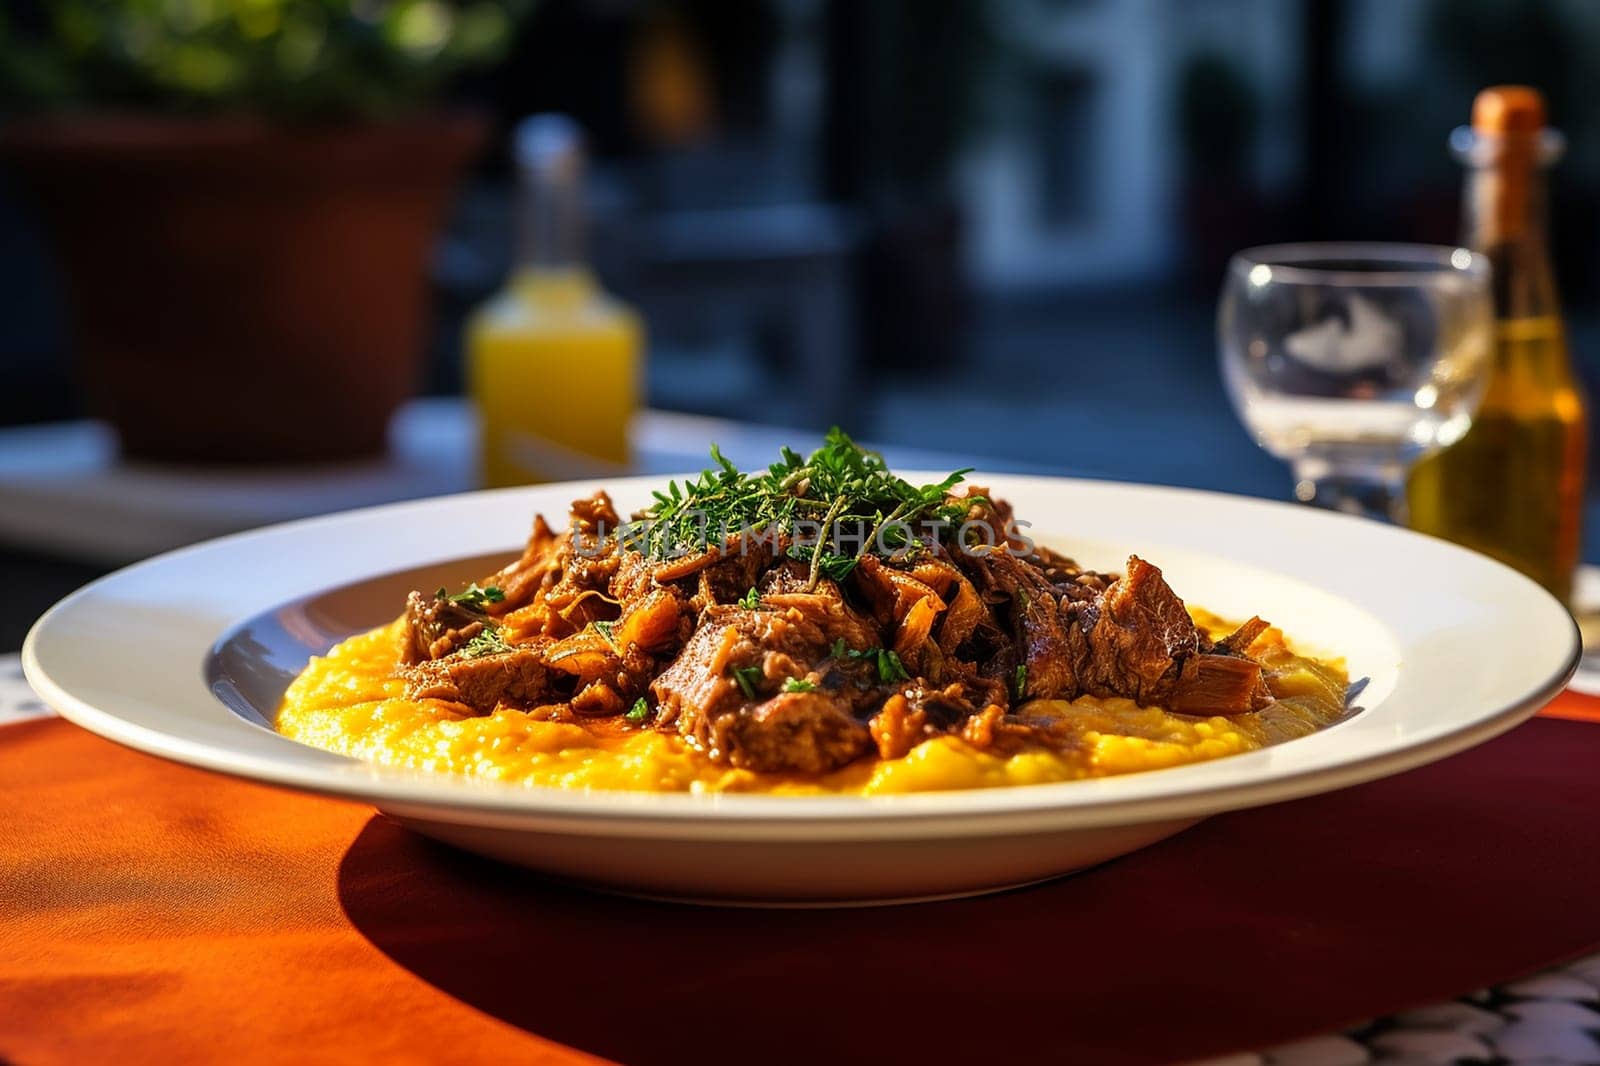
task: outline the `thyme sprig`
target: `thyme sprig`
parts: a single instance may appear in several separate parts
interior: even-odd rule
[[[836,426],[827,433],[823,446],[804,458],[787,447],[764,474],[744,474],[713,445],[710,454],[716,465],[680,485],[676,480],[654,495],[655,502],[638,516],[646,526],[628,545],[652,558],[666,559],[702,551],[748,530],[758,535],[794,535],[804,523],[815,523],[818,531],[811,544],[793,542],[787,549],[790,556],[810,563],[813,584],[820,575],[841,579],[868,553],[890,554],[910,547],[919,523],[959,524],[973,500],[953,501],[948,494],[972,468],[955,471],[939,482],[918,486],[893,475],[880,454],[864,449]]]

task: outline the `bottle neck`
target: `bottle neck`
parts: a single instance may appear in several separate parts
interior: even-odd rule
[[[1476,157],[1470,160],[1464,207],[1462,243],[1488,257],[1492,267],[1496,316],[1501,319],[1542,317],[1559,315],[1559,301],[1548,249],[1546,166],[1536,138],[1526,138],[1522,145],[1506,137],[1500,144],[1480,148]]]
[[[570,166],[524,166],[519,170],[517,215],[518,225],[515,263],[516,273],[560,274],[581,272],[585,264],[585,223],[580,169]]]

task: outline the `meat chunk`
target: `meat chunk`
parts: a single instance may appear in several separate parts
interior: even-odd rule
[[[474,637],[483,632],[489,622],[486,614],[441,596],[426,595],[412,590],[407,599],[401,661],[411,664],[442,658],[463,647]]]
[[[874,743],[867,726],[850,715],[848,705],[832,694],[816,691],[783,693],[741,711],[721,714],[711,723],[712,753],[721,752],[734,767],[766,772],[825,773],[849,763],[867,751]]]
[[[496,608],[502,613],[523,607],[542,591],[559,580],[561,573],[561,551],[569,539],[567,534],[555,534],[542,515],[536,515],[530,535],[522,554],[518,559],[482,583],[501,588],[505,597]]]
[[[755,700],[745,689],[754,692],[759,684],[764,687],[768,679],[803,675],[808,664],[827,656],[828,638],[818,626],[786,611],[749,609],[721,604],[702,611],[700,626],[673,663],[657,678],[652,687],[668,719],[678,721],[680,731],[692,736],[700,730],[701,720]]]
[[[809,566],[797,560],[785,559],[766,572],[757,587],[762,597],[774,594],[807,592],[809,584]],[[826,578],[820,578],[816,587],[808,590],[839,595],[838,585]]]
[[[409,698],[445,700],[474,713],[537,705],[566,719],[615,718],[612,727],[676,730],[690,745],[727,765],[761,772],[822,774],[875,751],[884,759],[901,758],[927,738],[950,734],[997,753],[1081,743],[1069,715],[1029,701],[1119,696],[1186,714],[1235,714],[1272,701],[1261,667],[1248,652],[1267,624],[1255,618],[1215,644],[1198,630],[1157,567],[1131,556],[1123,576],[1083,570],[1074,560],[1016,535],[1010,506],[973,490],[945,502],[973,522],[986,545],[934,537],[895,557],[863,553],[839,582],[782,553],[783,539],[731,539],[667,559],[640,553],[641,543],[611,535],[621,523],[605,493],[574,502],[566,529],[558,534],[539,517],[521,558],[481,583],[501,589],[494,603],[412,593],[407,602],[399,673]],[[645,696],[648,723],[628,712]]]
[[[1086,674],[1081,680],[1082,688],[1096,696],[1126,696],[1143,705],[1163,703],[1178,678],[1183,658],[1198,653],[1200,636],[1184,605],[1163,579],[1160,569],[1136,556],[1131,556],[1124,576],[1113,584],[1100,600],[1098,616],[1088,634],[1090,652]]]
[[[1166,709],[1176,712],[1203,715],[1231,715],[1258,709],[1273,701],[1259,664],[1236,654],[1203,654],[1193,656],[1183,663],[1179,676],[1165,702]]]
[[[542,646],[518,646],[502,653],[473,657],[459,654],[404,667],[399,674],[406,682],[407,699],[433,699],[460,704],[478,713],[490,713],[502,704],[526,707],[559,699],[561,695],[554,682],[555,676],[545,661]]]
[[[1015,642],[1023,668],[1021,691],[1013,693],[1020,698],[1073,698],[1083,689],[1082,675],[1089,652],[1089,640],[1063,617],[1058,607],[1056,591],[1040,570],[1002,549],[984,552],[975,562],[985,586],[1009,598]]]
[[[699,627],[673,663],[656,679],[652,687],[660,708],[660,721],[674,724],[678,732],[704,751],[745,768],[774,771],[831,769],[858,756],[872,740],[864,724],[854,719],[852,686],[803,692],[782,692],[785,679],[806,677],[814,665],[829,658],[836,639],[853,649],[876,646],[878,634],[836,597],[812,594],[779,594],[758,609],[716,604],[703,610]]]
[[[698,570],[696,602],[700,607],[736,602],[757,585],[762,574],[773,565],[774,560],[769,545],[753,543],[747,546],[732,548],[716,561]]]
[[[586,532],[598,533],[616,530],[621,523],[609,494],[602,490],[589,497],[574,501],[570,509],[570,516],[573,526]]]
[[[1216,643],[1214,650],[1223,654],[1244,655],[1255,641],[1271,626],[1259,617],[1253,617],[1238,627],[1235,631]]]
[[[871,719],[868,729],[882,759],[902,758],[929,733],[927,713],[921,706],[914,706],[900,693],[886,700],[881,711]]]
[[[879,629],[848,605],[838,593],[836,586],[830,589],[819,584],[818,591],[811,593],[780,593],[769,595],[762,600],[763,610],[778,613],[789,621],[803,626],[808,635],[815,632],[820,638],[825,648],[841,640],[848,649],[861,650],[879,646],[883,639]]]
[[[677,589],[656,588],[628,603],[614,628],[615,640],[624,647],[631,644],[647,649],[664,649],[683,642],[693,630],[693,619],[689,616],[686,605]]]

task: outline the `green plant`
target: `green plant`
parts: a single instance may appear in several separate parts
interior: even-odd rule
[[[502,56],[527,0],[39,0],[29,0],[0,12],[0,85],[7,111],[110,109],[200,113],[249,111],[294,119],[393,115],[425,104],[451,75]]]

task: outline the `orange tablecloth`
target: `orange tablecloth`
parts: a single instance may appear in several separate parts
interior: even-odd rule
[[[1217,818],[1158,846],[1074,878],[983,899],[875,910],[787,912],[701,909],[596,897],[448,851],[411,835],[356,804],[285,793],[178,767],[109,744],[58,720],[0,728],[0,775],[8,808],[0,826],[0,1059],[10,1063],[340,1061],[699,1062],[1153,1061],[1269,1045],[1503,980],[1599,947],[1600,728],[1547,718],[1436,766],[1335,794]],[[1600,719],[1600,702],[1567,695],[1552,712]]]

